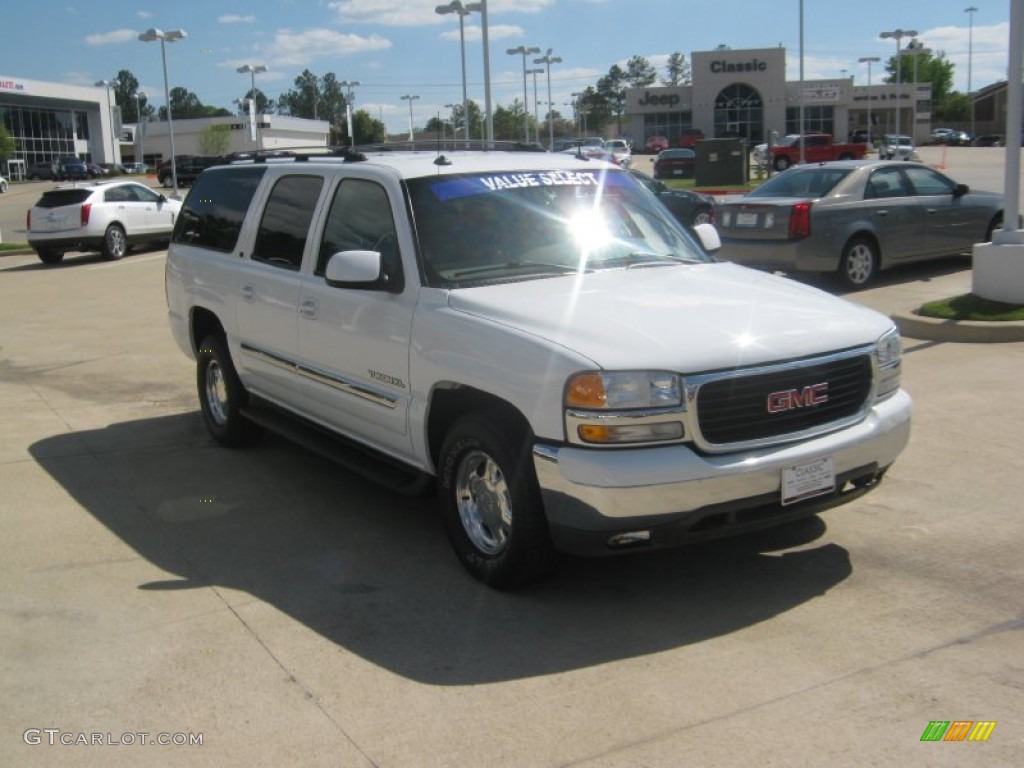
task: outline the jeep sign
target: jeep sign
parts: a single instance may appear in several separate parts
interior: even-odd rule
[[[649,90],[645,92],[643,99],[637,102],[639,106],[662,106],[673,107],[678,105],[681,100],[679,95],[675,94],[652,94]]]

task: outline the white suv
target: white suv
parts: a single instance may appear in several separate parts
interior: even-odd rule
[[[27,223],[28,242],[43,263],[54,264],[61,262],[66,251],[99,250],[106,259],[121,259],[133,245],[145,242],[168,241],[181,205],[179,201],[170,200],[146,186],[135,181],[111,181],[107,182],[83,182],[59,185],[45,192],[28,214]]]
[[[171,329],[182,351],[195,359],[199,406],[210,434],[227,447],[245,447],[269,427],[395,488],[415,491],[436,486],[444,524],[460,561],[474,576],[495,587],[512,587],[547,574],[558,550],[595,556],[662,547],[778,524],[848,500],[876,484],[908,442],[912,402],[900,386],[900,341],[891,319],[787,279],[712,260],[642,182],[612,164],[560,153],[444,151],[355,153],[221,166],[204,171],[186,198],[167,256],[166,283]]]

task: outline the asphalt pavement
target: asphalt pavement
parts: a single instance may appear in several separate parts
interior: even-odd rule
[[[1024,633],[1021,505],[1024,343],[964,344],[908,339],[902,383],[916,400],[911,444],[878,488],[842,507],[774,532],[678,550],[607,560],[568,559],[554,579],[518,593],[496,593],[467,577],[451,553],[430,499],[401,498],[273,436],[248,452],[221,449],[207,436],[197,409],[194,368],[171,341],[165,315],[162,251],[152,249],[112,263],[86,254],[49,268],[28,254],[0,257],[0,511],[4,523],[0,549],[0,765],[163,766],[623,766],[736,765],[1019,766],[1024,752]],[[848,297],[891,314],[930,294],[953,295],[971,280],[968,259],[950,259],[886,272],[874,288]],[[996,722],[986,743],[921,741],[933,721]]]

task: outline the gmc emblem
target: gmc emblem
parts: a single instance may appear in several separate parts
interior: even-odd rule
[[[828,382],[823,382],[804,387],[802,390],[794,389],[770,393],[767,398],[767,412],[774,414],[802,408],[813,407],[824,404],[828,401]]]

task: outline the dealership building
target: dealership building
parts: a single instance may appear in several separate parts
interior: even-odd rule
[[[93,163],[118,163],[143,160],[152,166],[170,157],[170,139],[166,120],[137,125],[121,125],[120,111],[106,86],[83,86],[44,82],[0,74],[0,120],[14,139],[15,151],[6,168],[0,171],[14,176],[36,162],[52,162],[64,157],[73,156]],[[274,149],[303,146],[326,146],[329,136],[329,122],[276,115],[259,115],[255,125],[250,115],[173,120],[175,154],[200,154],[203,134],[212,126],[226,126],[228,145],[226,152],[250,151],[255,148]]]
[[[786,81],[786,48],[776,48],[693,52],[690,57],[692,85],[675,87],[652,87],[627,90],[622,133],[633,137],[639,146],[653,135],[665,136],[675,145],[682,128],[699,128],[707,138],[739,137],[752,145],[767,141],[771,131],[781,135],[799,132],[799,112],[803,103],[805,131],[824,132],[844,141],[854,130],[870,128],[873,135],[897,132],[913,136],[917,144],[925,141],[931,130],[931,84],[904,83],[899,85],[883,83],[855,87],[852,77],[797,81]],[[878,80],[885,75],[879,67]]]

